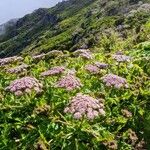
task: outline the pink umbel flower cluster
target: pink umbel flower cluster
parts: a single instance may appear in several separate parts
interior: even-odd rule
[[[60,79],[56,84],[56,87],[64,88],[69,91],[71,91],[75,89],[80,88],[82,85],[79,79],[73,74],[70,73]]]
[[[20,61],[24,60],[23,59],[22,57],[12,56],[14,57],[9,57],[1,59],[0,60],[0,66],[3,66],[13,62]]]
[[[64,54],[62,51],[58,50],[53,50],[49,52],[45,55],[47,55],[51,57],[55,57],[60,56]]]
[[[82,53],[90,53],[92,52],[88,49],[79,49],[75,51],[74,50],[73,55],[78,56]]]
[[[79,56],[85,59],[92,59],[93,58],[91,53],[87,52],[83,52],[85,53],[81,53]]]
[[[10,73],[16,73],[14,74],[18,73],[26,71],[26,70],[28,67],[28,65],[24,64],[21,65],[14,68],[8,69],[7,72]]]
[[[141,5],[140,6],[137,10],[137,11],[142,12],[142,11],[146,12],[150,12],[150,4],[149,3],[145,3]]]
[[[46,55],[45,53],[41,53],[43,54],[36,55],[32,57],[34,59],[32,60],[37,60],[44,59]]]
[[[53,50],[47,53],[42,53],[38,55],[36,55],[32,57],[34,60],[38,60],[43,59],[47,56],[53,57],[57,57],[58,56],[63,55],[63,52],[58,50]]]
[[[60,66],[56,66],[54,67],[49,70],[42,73],[41,72],[41,76],[46,76],[57,75],[63,73],[65,71],[65,67]]]
[[[104,69],[108,68],[108,64],[97,62],[95,62],[95,65],[100,69]]]
[[[123,51],[118,51],[114,54],[117,55],[123,55],[124,54]]]
[[[80,50],[77,50],[73,53],[75,56],[79,56],[86,59],[92,59],[93,58],[92,55],[91,51],[88,49],[78,49]]]
[[[106,83],[106,86],[112,87],[112,86],[119,89],[123,87],[128,88],[128,85],[126,79],[113,74],[108,74],[103,77],[102,78],[103,82]]]
[[[132,57],[124,55],[120,55],[116,54],[118,55],[112,55],[112,58],[116,60],[118,62],[128,62],[132,59],[130,58]]]
[[[93,65],[89,64],[91,65],[86,65],[85,68],[86,70],[93,74],[98,74],[100,70],[97,66]]]
[[[80,119],[84,117],[90,120],[92,120],[100,115],[105,116],[104,106],[103,101],[102,99],[98,100],[99,99],[94,99],[94,98],[87,95],[81,94],[83,93],[79,93],[74,97],[73,98],[67,107],[66,107],[64,111],[65,113],[69,113],[72,114],[75,119]]]
[[[13,93],[17,96],[23,95],[25,93],[31,93],[33,89],[36,93],[40,93],[42,90],[43,86],[36,78],[28,77],[22,77],[24,78],[14,80],[8,87],[7,86],[5,90],[7,90]]]

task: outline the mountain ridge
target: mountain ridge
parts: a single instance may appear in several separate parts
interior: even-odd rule
[[[89,0],[71,0],[60,3],[51,9],[39,9],[28,15],[18,20],[15,25],[7,30],[6,34],[0,37],[0,57],[5,57],[0,59],[0,149],[5,150],[14,150],[18,149],[29,150],[107,150],[146,150],[150,148],[150,103],[149,99],[150,95],[150,1],[146,0],[141,1],[137,0],[97,0],[93,1]]]
[[[92,47],[96,44],[104,30],[108,28],[113,28],[115,31],[120,25],[128,27],[129,31],[134,29],[134,23],[139,22],[139,26],[147,22],[149,17],[148,13],[150,9],[149,6],[149,1],[130,0],[126,1],[123,0],[119,1],[112,1],[104,0],[106,1],[96,0],[86,0],[82,1],[74,0],[70,0],[68,1],[64,1],[49,9],[41,8],[35,11],[31,14],[29,14],[18,20],[14,26],[7,30],[6,34],[0,37],[0,57],[12,56],[18,54],[24,53],[25,52],[30,53],[47,52],[54,49],[62,50],[66,50],[73,51],[79,48],[88,48]],[[133,15],[139,10],[136,17]],[[133,24],[129,21],[133,19]],[[148,8],[148,12],[144,11]],[[141,17],[145,16],[145,20]]]

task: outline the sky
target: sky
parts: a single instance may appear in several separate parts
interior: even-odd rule
[[[27,14],[30,13],[36,9],[41,8],[41,7],[45,8],[49,7],[48,8],[53,6],[59,2],[63,0],[0,0],[0,24],[4,23],[11,19],[15,18],[19,18],[22,17]]]

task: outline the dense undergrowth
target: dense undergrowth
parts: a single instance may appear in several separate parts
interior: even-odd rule
[[[45,150],[49,149],[56,150],[101,150],[105,149],[120,150],[139,150],[150,149],[150,103],[149,101],[150,93],[150,6],[148,0],[138,2],[138,0],[105,1],[97,0],[93,1],[89,0],[83,2],[71,0],[66,2],[61,3],[50,9],[40,9],[31,14],[19,19],[15,28],[8,29],[7,33],[0,37],[0,48],[1,52],[0,57],[7,57],[0,60],[0,149],[5,150]],[[8,56],[19,54],[19,56],[9,57]],[[80,48],[82,48],[78,51],[74,51]]]
[[[7,31],[4,35],[0,36],[0,57],[10,56],[22,53],[27,53],[34,54],[42,52],[47,52],[54,49],[73,51],[79,48],[90,48],[95,46],[103,37],[108,38],[110,37],[108,29],[113,31],[115,35],[117,34],[121,39],[125,40],[131,38],[134,40],[134,44],[145,41],[145,39],[141,39],[139,33],[142,33],[142,26],[149,20],[149,16],[150,10],[149,0],[141,0],[143,1],[135,0],[122,0],[118,1],[102,0],[82,0],[82,2],[78,0],[71,0],[60,3],[54,7],[49,9],[39,9],[28,15],[18,20],[14,26],[12,26],[5,31]],[[108,50],[110,50],[109,44],[112,43],[107,43]]]
[[[84,55],[80,52],[76,54],[67,52],[61,55],[55,50],[52,58],[52,53],[47,54],[46,56],[43,54],[38,57],[24,56],[22,62],[13,60],[6,64],[4,60],[1,60],[0,87],[1,98],[0,105],[0,145],[1,149],[40,149],[44,150],[49,149],[98,149],[128,149],[148,149],[149,139],[149,127],[147,123],[149,119],[149,91],[150,85],[149,78],[150,72],[149,67],[150,63],[149,58],[149,42],[138,45],[136,49],[127,51],[108,53],[104,53],[95,48]],[[86,115],[82,116],[74,115],[66,112],[65,109],[77,93],[81,93],[87,95],[87,100],[92,97],[98,100],[103,100],[103,109],[99,115],[86,117]],[[34,77],[42,84],[42,91],[38,89],[32,90],[32,89],[16,93],[17,89],[10,91],[5,89],[7,88],[13,80],[22,78],[27,76]],[[105,83],[102,77],[108,74],[113,74],[123,78],[126,82],[127,86],[122,85],[116,86],[122,81],[119,79],[110,81],[114,86]],[[72,75],[79,80],[80,84],[75,81],[77,79],[66,79],[67,84],[61,83],[65,87],[59,88],[57,84],[59,80],[69,75]],[[29,66],[22,70],[16,70],[16,72],[12,69],[10,73],[10,68],[13,68],[23,63]],[[56,66],[62,66],[63,69],[58,68],[45,74],[40,74]],[[20,81],[18,89],[22,87],[21,82]],[[60,56],[53,58],[55,53]],[[66,87],[74,87],[68,90],[67,91]],[[97,62],[101,62],[103,64],[95,63]],[[96,68],[96,64],[100,69]],[[94,65],[90,67],[89,65]]]

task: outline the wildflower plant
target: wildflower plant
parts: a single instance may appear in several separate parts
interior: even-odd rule
[[[97,62],[95,62],[95,65],[100,69],[107,69],[108,68],[108,64]]]
[[[13,57],[9,57],[0,59],[0,66],[3,66],[17,61],[22,61],[24,59],[22,57],[14,56]]]
[[[88,49],[86,53],[91,53],[94,59],[88,59],[85,61],[78,55],[85,53],[86,50],[77,51],[76,57],[69,57],[73,55],[70,53],[64,57],[51,57],[52,55],[48,53],[44,54],[44,58],[33,61],[33,59],[27,56],[22,60],[22,64],[27,64],[30,69],[25,73],[29,75],[19,79],[20,73],[24,70],[18,62],[11,61],[9,66],[5,66],[1,67],[0,78],[0,116],[1,124],[0,145],[6,149],[16,149],[16,144],[18,144],[20,149],[32,149],[36,148],[59,149],[63,144],[63,149],[71,149],[72,145],[76,145],[76,149],[88,149],[90,146],[97,150],[105,148],[108,149],[126,149],[145,148],[146,138],[143,142],[144,133],[143,128],[145,127],[144,120],[147,120],[146,127],[145,129],[149,130],[149,119],[145,118],[145,114],[149,101],[149,75],[148,77],[149,62],[140,57],[140,52],[135,54],[131,52],[132,59],[138,58],[132,62],[133,67],[129,68],[126,67],[132,63],[117,63],[122,65],[118,68],[117,66],[111,58],[112,54],[106,54],[102,52],[98,48],[93,55]],[[118,53],[114,55],[123,55],[123,53]],[[91,73],[98,73],[98,75],[91,75]],[[16,71],[15,75],[11,74]],[[10,72],[12,73],[7,73],[6,70]],[[125,61],[119,61],[120,62],[127,62]],[[138,53],[138,57],[135,55]],[[28,140],[29,136],[31,140]]]
[[[128,88],[128,84],[126,79],[113,74],[108,74],[101,78],[102,80],[106,85],[106,86],[111,87],[113,87],[118,89],[123,88]]]
[[[23,64],[21,65],[13,68],[7,69],[8,74],[9,73],[16,73],[14,74],[20,73],[26,71],[29,66],[25,64]]]
[[[120,55],[116,54],[118,55],[112,55],[112,58],[118,62],[118,63],[125,62],[130,62],[131,61],[131,57],[129,56],[124,55]]]
[[[86,59],[92,59],[93,57],[91,51],[88,49],[78,49],[80,50],[76,50],[73,54],[74,56],[78,56],[83,58]]]
[[[20,79],[17,79],[11,82],[9,86],[4,89],[7,90],[13,93],[17,96],[23,95],[23,94],[27,93],[31,93],[33,89],[36,93],[40,93],[42,90],[43,85],[35,78],[29,77],[24,77]]]
[[[85,68],[86,70],[93,74],[97,74],[101,71],[100,70],[97,66],[93,65],[89,64],[91,65],[86,65]]]
[[[103,100],[101,100],[95,99],[87,95],[83,95],[82,93],[79,93],[74,97],[73,98],[67,107],[65,108],[64,112],[67,113],[71,113],[75,119],[82,119],[84,117],[90,120],[92,120],[97,117],[100,116],[105,116],[105,114]]]
[[[66,74],[68,75],[62,77],[56,84],[55,86],[57,87],[64,88],[69,91],[71,91],[75,89],[79,89],[82,85],[79,78],[77,78],[74,74],[70,73]]]
[[[60,66],[56,66],[54,67],[49,70],[42,73],[41,72],[41,76],[46,76],[57,75],[63,73],[65,71],[65,67]]]

